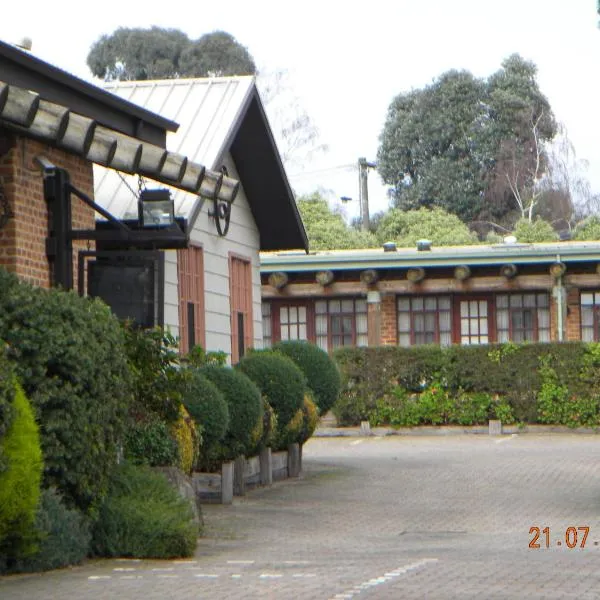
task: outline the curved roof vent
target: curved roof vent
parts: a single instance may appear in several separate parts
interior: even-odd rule
[[[417,240],[416,246],[418,251],[430,251],[431,249],[432,243],[430,240],[426,239],[419,239],[421,240]]]
[[[395,242],[390,241],[383,243],[383,248],[384,252],[393,252],[397,251],[396,245]]]

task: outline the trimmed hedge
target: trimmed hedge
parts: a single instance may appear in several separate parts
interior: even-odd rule
[[[0,335],[9,345],[8,355],[41,424],[40,434],[45,466],[44,487],[56,486],[69,504],[90,512],[102,498],[107,489],[109,473],[116,462],[119,447],[126,425],[127,408],[130,401],[130,374],[125,357],[123,330],[118,320],[104,303],[55,289],[46,290],[21,282],[14,276],[0,268]]]
[[[291,359],[284,355],[270,350],[253,351],[242,358],[236,367],[253,381],[277,414],[279,428],[283,429],[294,417],[302,407],[304,395],[306,388],[306,380],[302,372]]]
[[[341,424],[357,424],[364,419],[379,424],[387,420],[399,425],[433,422],[468,424],[483,422],[485,411],[492,418],[499,413],[518,422],[597,426],[600,422],[600,344],[573,343],[515,344],[511,343],[482,346],[422,346],[411,348],[390,347],[339,349],[334,355],[342,374],[342,392],[333,410]],[[447,394],[451,408],[435,411],[434,421],[428,421],[423,406],[433,387]]]
[[[213,456],[216,446],[224,437],[228,429],[230,420],[229,408],[224,396],[212,382],[196,368],[190,368],[182,399],[185,407],[197,425],[202,428],[202,445],[200,463],[202,463],[205,456],[208,460]]]
[[[192,509],[188,501],[180,497],[162,474],[153,472],[145,467],[135,466],[125,463],[117,467],[112,474],[110,490],[99,511],[99,517],[93,529],[92,549],[96,555],[108,557],[157,558],[175,558],[192,556],[197,543],[198,527],[194,522]]]
[[[338,396],[341,385],[341,380],[339,370],[329,354],[314,344],[303,341],[284,341],[274,344],[273,349],[282,353],[291,358],[304,374],[308,386],[312,392],[314,401],[318,408],[320,414],[325,414],[332,408]]]
[[[229,412],[229,428],[215,450],[215,460],[231,460],[241,455],[248,455],[252,445],[252,433],[258,421],[262,418],[264,411],[263,402],[260,391],[256,385],[242,372],[232,368],[213,365],[207,365],[200,369],[201,374],[207,377],[218,389],[223,395],[227,403]]]
[[[14,371],[11,364],[6,358],[4,348],[4,342],[0,339],[0,475],[7,469],[7,461],[4,455],[2,442],[13,421],[14,415],[14,398],[15,394],[14,379]]]
[[[11,561],[34,550],[34,529],[33,525],[40,497],[40,489],[43,465],[39,434],[31,406],[20,386],[15,383],[14,408],[14,418],[11,425],[0,444],[7,463],[7,468],[0,476],[0,556]]]

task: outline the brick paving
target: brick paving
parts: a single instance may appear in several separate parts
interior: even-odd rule
[[[0,599],[177,599],[305,599],[309,600],[432,599],[600,598],[600,436],[591,435],[527,435],[495,437],[484,435],[425,437],[317,438],[304,448],[304,474],[300,479],[277,483],[272,488],[256,489],[230,507],[205,506],[207,530],[193,559],[182,561],[90,561],[83,566],[49,573],[0,578]],[[590,527],[586,547],[569,549],[564,535],[568,527]],[[529,549],[531,526],[550,527],[550,548],[545,548],[545,536],[540,537],[541,549]]]

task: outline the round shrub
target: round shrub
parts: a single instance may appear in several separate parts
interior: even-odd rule
[[[0,555],[17,558],[21,552],[25,553],[31,550],[30,545],[33,539],[33,525],[39,501],[41,479],[43,466],[38,429],[30,404],[19,384],[15,384],[15,392],[13,404],[14,410],[14,419],[1,444],[7,464],[6,470],[0,474]]]
[[[173,466],[177,464],[178,458],[178,448],[177,443],[170,434],[168,425],[157,417],[153,416],[147,419],[132,422],[126,433],[124,440],[124,455],[127,460],[134,464],[153,466]]]
[[[101,500],[107,486],[109,473],[115,463],[125,427],[130,393],[130,377],[124,350],[124,336],[120,323],[105,304],[98,300],[80,297],[74,292],[41,289],[19,281],[13,276],[0,269],[0,338],[9,344],[9,356],[38,419],[43,425],[41,432],[41,444],[44,457],[44,487],[56,486],[69,504],[74,504],[85,511],[92,510],[95,503]]]
[[[291,359],[281,354],[268,350],[251,352],[238,363],[237,368],[251,379],[258,387],[277,414],[279,426],[283,429],[301,408],[306,387],[306,382],[301,370],[297,367]]]
[[[60,568],[81,563],[87,556],[90,548],[91,534],[89,521],[77,509],[70,509],[65,506],[60,496],[55,489],[42,490],[41,502],[35,520],[35,528],[41,540],[38,550],[31,555],[16,562],[11,571],[16,572],[36,572]]]
[[[199,439],[197,428],[195,423],[183,405],[180,408],[180,416],[178,420],[170,426],[170,431],[171,435],[176,442],[178,450],[178,460],[177,465],[185,474],[190,474],[198,457]]]
[[[96,555],[106,557],[159,558],[174,558],[192,556],[197,543],[198,527],[194,522],[192,509],[188,501],[182,498],[162,474],[153,472],[146,467],[135,466],[125,463],[115,468],[111,481],[109,492],[100,508],[99,515],[93,530],[92,550]]]
[[[332,408],[340,392],[341,382],[340,374],[335,363],[327,353],[316,345],[303,341],[285,341],[275,344],[274,349],[284,354],[293,360],[306,377],[307,384],[313,393],[314,399],[320,414],[325,414]]]
[[[303,444],[311,438],[318,424],[319,418],[319,412],[317,407],[310,394],[305,394],[302,410],[303,416],[303,425],[297,440],[299,444]]]
[[[254,383],[241,372],[228,367],[223,367],[215,365],[207,365],[201,369],[201,373],[207,377],[219,390],[223,395],[227,403],[229,412],[229,428],[219,444],[219,459],[224,460],[231,460],[240,455],[247,455],[251,449],[251,442],[252,432],[257,422],[263,415],[263,402],[260,391]]]
[[[191,368],[189,372],[189,376],[184,390],[182,399],[184,405],[196,424],[202,427],[202,448],[204,453],[210,454],[217,443],[222,440],[228,429],[230,417],[228,404],[223,395],[216,386],[196,368]]]

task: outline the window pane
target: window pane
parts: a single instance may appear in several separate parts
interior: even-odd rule
[[[437,302],[435,297],[426,297],[425,300],[425,310],[436,310],[437,306]]]
[[[298,308],[298,321],[301,323],[306,323],[307,319],[307,314],[306,307],[302,306]]]
[[[303,340],[307,340],[307,331],[306,324],[300,324],[298,327],[298,339]]]
[[[401,311],[406,311],[410,310],[410,299],[408,298],[398,298],[398,310]]]
[[[366,314],[358,314],[356,317],[356,330],[357,334],[366,334],[368,330],[368,320]]]
[[[327,306],[326,301],[322,300],[320,300],[315,302],[315,310],[316,314],[323,314],[327,312]]]
[[[413,319],[413,328],[415,332],[420,332],[424,331],[424,315],[422,314],[414,314]]]
[[[504,295],[500,295],[496,297],[496,304],[497,308],[504,308],[508,307],[508,296]]]
[[[505,342],[509,341],[509,334],[508,330],[497,331],[497,341],[500,342]]]
[[[288,308],[286,307],[281,307],[280,310],[280,323],[282,324],[286,324],[289,322],[288,319]]]
[[[355,302],[355,311],[357,314],[360,313],[367,313],[367,303],[365,299],[357,299]]]
[[[523,300],[523,306],[528,307],[535,307],[536,305],[536,298],[535,294],[525,294]]]
[[[261,305],[262,317],[266,317],[271,315],[271,304],[268,302],[262,302]]]
[[[594,320],[593,316],[593,310],[588,307],[582,307],[581,312],[581,316],[582,326],[587,327],[593,327]]]
[[[352,334],[353,332],[353,321],[352,317],[344,317],[342,318],[342,322],[343,330],[344,334]]]
[[[512,294],[510,297],[510,306],[513,308],[518,308],[522,307],[522,296],[518,294]]]
[[[544,293],[542,293],[537,295],[537,303],[538,307],[548,307],[549,305],[549,298],[548,294]]]
[[[327,335],[327,317],[324,315],[318,315],[315,319],[316,332],[317,336],[320,335]]]
[[[365,347],[368,346],[368,336],[363,334],[364,335],[357,335],[357,346],[361,347]]]
[[[488,323],[487,319],[482,319],[480,322],[480,333],[483,335],[487,335],[488,333]]]
[[[487,301],[480,301],[479,304],[479,315],[482,317],[487,317],[487,310],[488,306],[487,305]]]
[[[450,301],[450,297],[446,296],[442,296],[438,298],[438,306],[440,311],[445,310],[443,311],[450,310],[451,305]]]
[[[398,316],[398,328],[399,332],[410,332],[410,317],[409,313],[400,313]]]
[[[415,311],[422,311],[424,306],[423,297],[416,297],[412,299],[412,310]]]
[[[509,320],[508,322],[509,315],[508,310],[498,310],[496,314],[497,325],[498,333],[501,331],[508,331],[509,327]]]
[[[343,300],[341,303],[341,311],[344,313],[353,313],[354,311],[354,301],[352,300]]]
[[[581,293],[581,304],[584,305],[593,305],[594,303],[594,294],[592,293]]]
[[[332,316],[331,319],[331,333],[334,335],[339,335],[342,331],[341,321],[341,317],[337,316]]]
[[[587,342],[593,342],[594,340],[594,332],[593,327],[583,327],[582,330],[582,341]]]
[[[429,313],[425,315],[425,329],[428,333],[429,332],[435,333],[436,314],[432,313]]]
[[[451,337],[451,333],[449,332],[443,332],[445,333],[440,333],[440,344],[443,346],[447,346],[451,345],[452,342]]]
[[[403,347],[408,347],[411,345],[410,340],[410,335],[406,333],[401,333],[399,336],[399,345]]]
[[[328,351],[327,338],[326,336],[317,336],[317,344],[322,350],[327,351]]]
[[[448,310],[448,312],[439,312],[439,328],[440,332],[451,332],[451,314]]]
[[[469,303],[466,301],[461,301],[460,306],[460,313],[461,317],[468,317],[469,313]]]
[[[289,308],[289,322],[292,323],[297,323],[298,321],[298,311],[297,307],[294,306]]]
[[[486,336],[481,336],[479,342],[479,343],[484,344],[490,343],[489,342],[487,334]]]
[[[539,309],[538,312],[538,327],[541,329],[545,329],[550,327],[550,316],[549,309]]]
[[[471,319],[470,322],[470,331],[471,335],[479,335],[479,320],[475,319]]]
[[[330,313],[340,313],[341,311],[341,304],[339,300],[331,300],[328,307]]]
[[[288,340],[289,338],[289,331],[287,326],[281,328],[281,340],[284,341]]]
[[[464,335],[468,335],[469,333],[469,319],[464,318],[462,319],[461,320],[461,334]]]
[[[470,301],[469,304],[469,310],[470,316],[477,316],[478,314],[479,303],[476,301]]]

